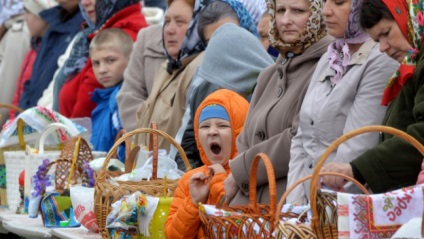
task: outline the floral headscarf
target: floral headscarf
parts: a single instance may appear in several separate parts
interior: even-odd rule
[[[303,41],[299,41],[295,43],[287,43],[282,40],[279,35],[277,27],[275,18],[276,14],[276,7],[275,0],[267,0],[268,11],[271,16],[271,22],[269,36],[270,41],[271,45],[279,51],[282,56],[289,57],[293,57],[296,55],[302,54],[306,49],[322,38],[326,35],[325,25],[322,16],[322,0],[309,0],[310,4],[310,15],[308,20],[306,24],[306,27],[302,35],[306,37]]]
[[[360,11],[362,4],[362,0],[352,0],[351,3],[350,12],[346,29],[345,34],[343,38],[338,38],[332,43],[328,47],[327,53],[330,65],[330,66],[336,73],[334,77],[330,80],[335,84],[339,82],[341,79],[351,58],[349,50],[348,44],[359,44],[364,42],[368,40],[369,38],[368,34],[362,29],[359,23],[359,19]]]
[[[411,78],[414,72],[419,51],[418,50],[422,41],[424,26],[423,6],[424,2],[423,0],[381,0],[387,6],[404,36],[408,41],[412,47],[407,53],[399,68],[392,76],[389,81],[383,94],[382,105],[387,105],[396,97],[407,80]]]
[[[237,14],[240,26],[241,27],[247,30],[256,36],[259,37],[259,36],[256,25],[253,18],[244,5],[240,2],[236,0],[220,0],[230,5],[231,7],[236,13]]]
[[[167,71],[170,75],[175,70],[180,69],[182,66],[181,60],[200,52],[205,49],[204,45],[200,39],[197,32],[197,20],[200,13],[205,7],[209,4],[210,0],[195,0],[193,15],[188,27],[185,38],[183,42],[177,59],[172,59],[172,58],[167,51],[165,47],[165,40],[163,43],[164,50],[168,60]]]

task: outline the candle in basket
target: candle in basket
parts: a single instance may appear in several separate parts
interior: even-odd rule
[[[30,146],[26,146],[24,166],[25,172],[28,172],[25,174],[24,189],[24,193],[25,197],[28,197],[30,195],[31,189],[31,167],[30,156],[30,152],[33,153],[34,153]]]

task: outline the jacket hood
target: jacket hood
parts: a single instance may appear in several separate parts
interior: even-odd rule
[[[273,64],[273,60],[256,37],[246,30],[232,23],[226,23],[219,27],[213,34],[210,40],[202,63],[199,68],[198,76],[205,80],[222,88],[229,89],[245,96],[251,93],[252,89],[256,83],[258,77],[263,69]],[[235,57],[227,57],[229,56],[237,56]]]
[[[217,90],[205,98],[205,99],[199,106],[196,112],[194,120],[194,126],[195,138],[196,142],[202,162],[206,165],[211,165],[211,164],[204,151],[202,147],[198,136],[199,118],[201,111],[207,106],[211,104],[217,104],[225,108],[230,119],[230,123],[232,132],[232,141],[231,160],[237,155],[236,140],[237,137],[240,133],[242,131],[249,107],[249,103],[242,97],[238,94],[232,91],[225,89]],[[228,164],[223,167],[228,168]]]

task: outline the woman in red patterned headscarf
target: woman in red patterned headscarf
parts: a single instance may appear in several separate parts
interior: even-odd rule
[[[380,42],[380,50],[399,62],[400,66],[398,70],[389,80],[383,95],[382,104],[389,105],[383,124],[406,132],[424,144],[424,46],[422,39],[424,26],[423,7],[423,0],[364,0],[361,12],[360,22],[362,26],[374,40]],[[413,146],[399,138],[388,134],[380,134],[380,144],[364,153],[349,164],[341,164],[331,163],[323,167],[322,171],[340,172],[351,176],[363,183],[367,183],[374,193],[379,193],[415,184],[416,182],[423,156]],[[324,184],[334,188],[340,188],[344,183],[343,179],[329,176],[323,178]]]

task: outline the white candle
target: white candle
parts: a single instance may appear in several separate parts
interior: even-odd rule
[[[29,196],[31,191],[31,166],[30,157],[31,147],[27,145],[26,146],[26,150],[24,166],[25,164],[25,171],[24,192],[24,196]]]

